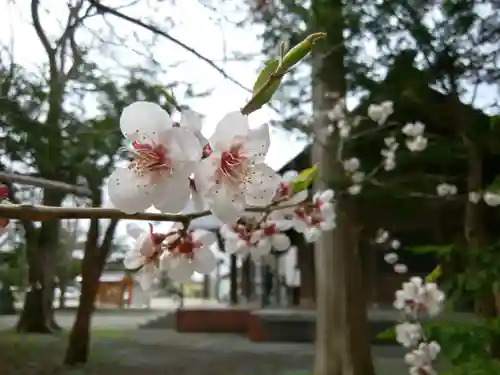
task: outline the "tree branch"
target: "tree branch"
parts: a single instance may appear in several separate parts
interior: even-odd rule
[[[197,213],[187,214],[172,214],[150,213],[141,213],[129,215],[119,210],[110,208],[88,207],[63,207],[36,205],[21,204],[11,205],[4,205],[0,204],[0,217],[19,219],[29,218],[35,221],[39,221],[74,218],[79,219],[124,219],[135,220],[158,221],[186,222],[200,217],[210,215],[210,211],[205,211]]]
[[[90,196],[92,192],[88,188],[83,186],[73,185],[62,182],[50,180],[42,178],[34,177],[12,173],[0,172],[0,181],[4,182],[15,183],[39,187],[46,189],[51,189],[82,196]]]
[[[152,221],[162,221],[179,222],[187,224],[191,221],[198,218],[211,215],[211,211],[207,210],[203,211],[184,214],[174,214],[152,213],[147,212],[134,214],[127,214],[119,210],[111,208],[89,207],[66,207],[20,204],[6,205],[0,204],[0,217],[12,219],[29,219],[35,221],[39,221],[63,219],[108,219],[117,220],[122,219]],[[274,203],[266,207],[251,207],[246,209],[245,212],[262,213],[266,213],[271,211],[297,207],[298,204],[287,204],[278,205]]]

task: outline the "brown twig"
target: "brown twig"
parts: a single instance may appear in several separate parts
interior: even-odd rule
[[[29,185],[43,188],[57,190],[77,195],[84,196],[90,196],[91,194],[90,190],[86,187],[82,186],[68,184],[63,182],[55,181],[42,178],[23,175],[14,173],[0,172],[0,181],[12,183],[17,183],[25,185]]]
[[[122,219],[152,221],[165,221],[187,223],[198,218],[211,215],[209,210],[184,214],[140,213],[130,215],[116,209],[111,208],[89,207],[63,207],[36,205],[20,204],[12,204],[6,205],[0,204],[0,217],[12,219],[29,219],[33,221],[39,221],[63,219]],[[276,206],[272,204],[266,207],[255,207],[247,208],[246,212],[257,212],[267,213],[274,210],[279,210],[298,206],[294,204]]]

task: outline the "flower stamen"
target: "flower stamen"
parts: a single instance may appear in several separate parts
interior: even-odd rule
[[[128,167],[140,176],[142,176],[150,172],[157,172],[161,173],[165,172],[172,173],[173,170],[172,161],[168,156],[168,151],[163,145],[150,145],[137,142],[133,142],[132,145],[133,159]]]

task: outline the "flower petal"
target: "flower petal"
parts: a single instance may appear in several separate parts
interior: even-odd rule
[[[256,243],[261,240],[264,235],[264,231],[263,229],[259,229],[255,231],[251,234],[250,241],[252,243]]]
[[[284,232],[293,228],[293,222],[290,220],[286,219],[282,219],[280,220],[269,220],[269,223],[272,223],[276,225],[276,229],[281,232]]]
[[[163,263],[168,276],[173,280],[177,282],[184,283],[191,281],[191,277],[194,271],[192,263],[187,259],[183,256],[167,256]]]
[[[234,111],[225,115],[218,124],[214,133],[210,139],[210,144],[214,150],[224,151],[228,149],[235,137],[246,137],[249,131],[249,121],[247,116],[243,115],[238,111]]]
[[[194,177],[197,190],[203,195],[207,194],[211,190],[214,188],[215,182],[215,174],[218,167],[220,163],[220,159],[214,156],[202,160],[197,164]]]
[[[216,235],[212,232],[207,230],[199,229],[194,231],[193,230],[192,236],[193,240],[201,242],[204,245],[202,246],[207,248],[211,246],[217,239]]]
[[[239,245],[239,240],[236,238],[226,238],[224,241],[224,250],[227,255],[231,255],[237,253],[241,248]]]
[[[173,128],[169,133],[170,156],[174,162],[174,164],[186,162],[186,161],[197,162],[201,159],[204,145],[202,145],[194,133],[190,129],[184,128]]]
[[[201,132],[202,128],[202,123],[203,115],[195,111],[191,110],[187,109],[189,110],[183,110],[182,113],[180,124],[181,128],[185,127],[197,132]]]
[[[124,267],[128,269],[138,269],[139,267],[143,266],[144,262],[144,258],[138,249],[134,249],[134,250],[128,252],[123,260]]]
[[[108,195],[110,200],[114,207],[126,213],[131,214],[144,211],[152,205],[152,198],[151,194],[153,186],[149,184],[147,177],[139,176],[134,172],[127,168],[117,168],[110,176],[108,180]]]
[[[257,244],[250,249],[250,253],[253,259],[256,260],[260,260],[261,257],[268,255],[271,251],[272,246],[271,243],[268,238],[265,238],[260,240]]]
[[[266,155],[269,149],[270,143],[270,136],[268,123],[256,129],[251,130],[249,131],[244,147],[248,158],[253,158],[255,163],[263,163]]]
[[[158,273],[158,270],[153,263],[149,263],[151,264],[147,264],[137,273],[137,277],[140,285],[143,290],[150,290]]]
[[[289,250],[287,249],[291,246],[291,242],[289,238],[289,237],[282,233],[274,234],[271,238],[272,245],[276,251],[282,251]]]
[[[304,237],[306,241],[306,242],[311,243],[315,242],[319,239],[321,235],[321,231],[319,229],[315,228],[308,228],[304,233]]]
[[[244,200],[242,195],[234,193],[230,191],[224,186],[222,186],[218,189],[217,189],[212,200],[209,205],[212,213],[215,216],[224,223],[232,224],[236,222],[243,211],[244,213]]]
[[[298,175],[298,172],[295,170],[289,170],[285,172],[284,172],[282,176],[282,181],[285,182],[294,182]]]
[[[188,181],[189,173],[182,171],[171,175],[165,174],[161,180],[156,185],[154,190],[153,199],[154,207],[161,212],[170,213],[177,213],[183,210],[186,206],[190,198],[189,179]]]
[[[192,263],[195,271],[199,273],[206,275],[212,273],[216,269],[217,265],[217,259],[214,254],[210,249],[203,247],[194,251]]]
[[[308,190],[306,189],[304,190],[302,190],[293,195],[290,199],[284,202],[285,205],[296,204],[298,204],[304,202],[308,197]]]
[[[143,101],[138,101],[126,107],[123,111],[120,118],[120,128],[125,137],[132,141],[136,141],[146,143],[152,143],[150,142],[160,143],[165,131],[172,127],[172,121],[169,115],[162,107],[155,103]]]
[[[324,203],[329,202],[333,199],[334,195],[334,194],[333,190],[329,189],[321,193],[320,196],[321,201],[326,202]]]
[[[278,189],[280,181],[279,175],[271,168],[265,164],[261,163],[253,166],[249,172],[250,178],[246,179],[243,185],[243,189],[245,196],[245,200],[248,205],[261,207],[270,204],[275,195],[277,189]]]

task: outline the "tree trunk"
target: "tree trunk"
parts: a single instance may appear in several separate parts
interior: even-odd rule
[[[314,375],[373,375],[374,371],[371,358],[366,307],[366,298],[364,291],[359,250],[355,244],[353,226],[351,222],[352,212],[349,202],[345,201],[348,197],[337,197],[337,227],[333,234],[325,234],[319,242],[315,252],[316,258],[317,325],[316,332],[316,345],[314,369]]]
[[[211,294],[211,284],[210,275],[204,275],[203,280],[203,288],[202,295],[203,299],[209,299]]]
[[[253,295],[252,284],[252,277],[251,279],[252,272],[252,268],[251,270],[252,264],[250,259],[251,258],[247,257],[242,260],[242,269],[241,284],[242,294],[247,303],[251,301]]]
[[[480,251],[489,245],[489,240],[486,236],[484,228],[483,212],[484,206],[467,201],[465,209],[464,224],[465,236],[469,251],[476,252]],[[461,134],[466,150],[468,164],[467,181],[467,191],[472,192],[478,192],[482,190],[483,170],[482,172],[483,159],[481,154],[476,145],[470,140],[466,134]],[[493,287],[480,295],[476,295],[474,299],[474,307],[475,313],[487,319],[496,319],[498,315],[494,289]],[[491,344],[491,353],[494,358],[500,358],[500,335],[494,335]],[[474,262],[470,255],[465,257],[468,264],[464,267],[470,267],[469,260]]]
[[[59,281],[59,304],[58,308],[61,309],[65,309],[66,307],[66,282],[64,281]]]
[[[54,296],[56,259],[56,252],[59,241],[59,221],[55,220],[49,220],[43,222],[41,227],[37,236],[30,236],[27,247],[28,254],[29,278],[31,289],[25,296],[25,301],[21,315],[17,325],[17,330],[21,332],[48,333],[59,330],[60,328],[55,321],[53,305]],[[51,206],[60,206],[64,195],[59,192],[45,190],[44,195],[43,204]]]
[[[38,250],[38,236],[36,232],[28,233],[26,233],[27,241],[26,248],[29,268],[28,275],[30,287],[25,296],[23,308],[17,324],[17,328],[18,332],[42,333],[52,333],[51,324],[51,310],[47,303],[47,293],[44,281],[45,274],[44,269],[44,261],[43,253]]]
[[[301,307],[312,309],[315,308],[315,278],[314,251],[313,247],[307,244],[303,240],[297,250],[298,265],[300,274],[299,299],[299,303]]]
[[[94,310],[94,303],[98,288],[102,268],[97,261],[100,257],[96,253],[99,249],[92,250],[93,254],[87,256],[88,248],[82,263],[82,286],[76,318],[69,337],[69,342],[64,360],[64,364],[71,365],[83,364],[87,362],[89,354],[90,341],[91,337],[90,331],[92,314]]]
[[[357,231],[352,220],[356,213],[351,198],[337,191],[336,198],[337,228],[332,232],[324,233],[315,248],[316,296],[317,317],[316,328],[316,343],[313,375],[375,375],[371,356],[366,307],[361,268],[361,260],[357,245]],[[346,77],[345,60],[343,4],[342,0],[313,0],[311,7],[311,21],[315,31],[324,31],[328,34],[323,44],[324,48],[319,45],[313,50],[312,67],[314,128],[316,135],[325,134],[324,130],[330,125],[327,115],[335,105],[332,94],[343,98],[346,92],[345,75]],[[326,139],[317,139],[313,146],[313,162],[319,162],[318,188],[333,187],[345,178],[341,158],[342,142],[337,131]]]
[[[86,363],[88,359],[91,336],[91,319],[94,308],[94,303],[99,287],[99,280],[111,247],[113,237],[117,224],[117,220],[112,220],[106,230],[101,246],[97,245],[99,234],[99,224],[98,220],[92,219],[87,236],[84,258],[82,261],[82,287],[79,302],[76,319],[69,336],[69,341],[64,360],[64,364],[69,365],[74,365]]]
[[[238,276],[237,259],[235,255],[231,255],[230,258],[230,302],[233,306],[238,304]]]
[[[15,305],[14,303],[15,301],[13,293],[11,289],[11,285],[8,283],[4,283],[0,288],[0,315],[12,315],[16,313]]]

